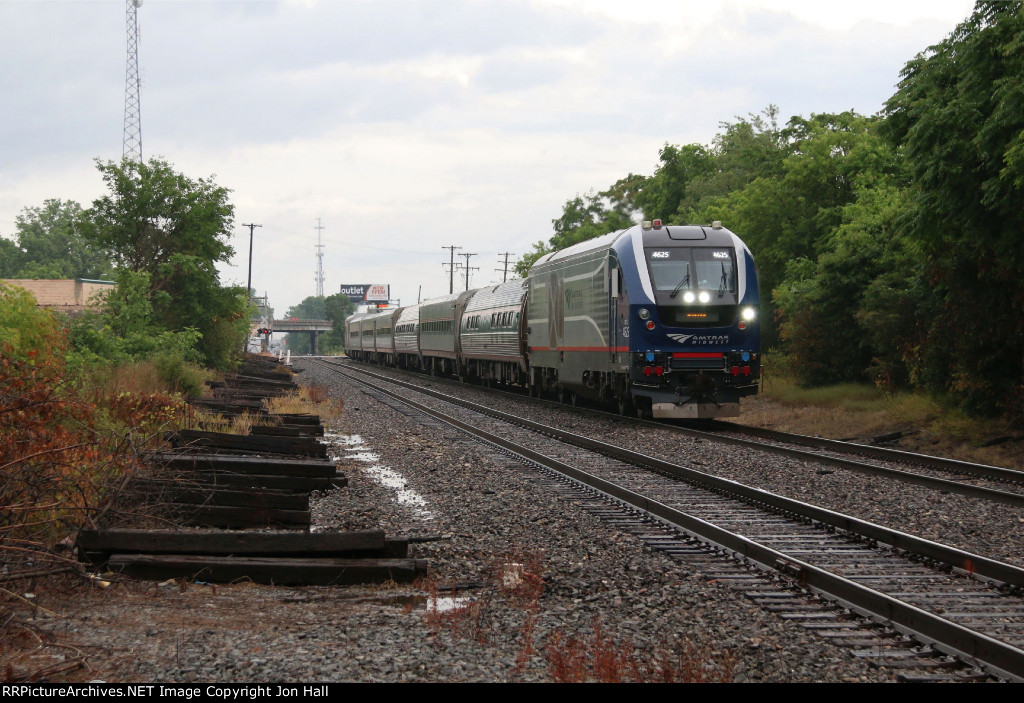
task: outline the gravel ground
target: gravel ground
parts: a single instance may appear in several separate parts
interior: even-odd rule
[[[304,681],[543,681],[590,673],[590,662],[603,662],[608,673],[657,661],[673,675],[695,663],[698,676],[740,681],[888,681],[893,677],[825,640],[766,611],[705,575],[707,565],[668,558],[551,492],[539,475],[448,430],[440,434],[331,377],[309,369],[302,378],[327,384],[345,401],[344,419],[332,438],[349,479],[349,488],[314,497],[315,530],[383,528],[388,534],[432,539],[412,546],[412,555],[430,560],[431,576],[416,587],[280,588],[241,584],[227,586],[126,583],[86,591],[37,588],[34,601],[65,617],[39,617],[38,628],[60,635],[61,648],[40,648],[35,667],[82,658],[88,665],[64,676],[113,681]],[[438,591],[454,584],[475,587],[459,590],[460,606],[446,611],[425,605]],[[701,447],[680,446],[694,458]],[[643,678],[656,678],[653,664]]]
[[[690,437],[668,429],[619,423],[613,418],[605,419],[577,414],[557,406],[543,406],[524,398],[502,395],[502,410],[579,433],[601,438],[618,445],[798,500],[804,501],[988,557],[1024,567],[1024,512],[1021,508],[947,493],[913,485],[771,454],[757,454],[725,444]],[[476,402],[486,402],[490,396],[481,388],[434,381],[435,387]]]

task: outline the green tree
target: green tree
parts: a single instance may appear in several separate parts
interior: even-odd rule
[[[635,200],[647,219],[659,218],[667,222],[674,222],[675,215],[682,208],[687,208],[690,187],[693,182],[699,179],[707,180],[716,170],[714,155],[706,147],[696,144],[676,146],[665,143],[659,154],[660,164],[652,175],[643,182]]]
[[[228,243],[233,223],[234,210],[228,199],[229,191],[208,179],[193,180],[175,171],[164,161],[152,158],[147,164],[125,160],[120,163],[96,161],[109,193],[94,201],[90,221],[82,234],[93,243],[109,251],[119,269],[148,275],[153,322],[161,329],[176,333],[191,328],[199,333],[198,349],[207,363],[217,367],[226,367],[242,348],[247,335],[251,313],[244,288],[221,286],[216,268],[217,262],[227,262],[234,251]]]
[[[1024,128],[1024,3],[1020,2],[978,2],[972,14],[944,40],[906,64],[898,90],[886,104],[885,134],[902,150],[914,180],[912,198],[902,225],[922,254],[918,275],[933,297],[919,373],[924,384],[948,393],[968,410],[980,413],[1020,413],[1024,406],[1024,286],[1020,273],[1024,263]]]
[[[321,296],[310,296],[287,310],[286,316],[290,318],[305,319],[326,319],[325,312],[325,298]],[[309,332],[287,333],[286,340],[286,346],[293,354],[308,354],[313,352]]]
[[[329,296],[309,296],[298,304],[288,309],[287,316],[302,319],[326,319],[332,321],[332,328],[329,332],[321,334],[318,340],[318,352],[323,353],[336,353],[344,350],[344,320],[355,311],[355,306],[346,295],[340,293]],[[287,347],[295,354],[306,354],[312,352],[309,333],[287,334]]]
[[[552,220],[554,233],[547,244],[539,240],[534,246],[534,251],[527,253],[516,262],[514,269],[518,275],[525,276],[535,261],[547,253],[565,248],[610,232],[626,228],[634,224],[638,211],[636,200],[645,181],[644,177],[630,174],[602,192],[579,195],[565,203],[561,216]]]
[[[780,314],[782,334],[796,378],[806,384],[815,385],[872,379],[891,389],[908,381],[908,341],[913,337],[915,292],[907,283],[912,277],[913,259],[893,223],[905,202],[905,189],[880,187],[860,192],[858,199],[841,210],[842,224],[833,232],[824,251],[814,259],[799,258],[787,263],[785,279],[773,292],[773,301]]]
[[[324,299],[325,316],[332,321],[332,330],[321,337],[321,350],[327,353],[337,353],[343,351],[345,347],[345,320],[355,312],[356,306],[347,295],[336,293]]]
[[[542,240],[539,240],[533,244],[533,250],[523,255],[514,265],[514,272],[520,277],[526,277],[530,269],[537,260],[543,256],[554,250]]]
[[[83,236],[83,231],[87,224],[87,214],[78,202],[49,199],[40,207],[27,207],[16,217],[17,243],[21,253],[19,268],[15,277],[22,278],[79,278],[100,279],[108,277],[112,271],[110,259],[104,250]]]
[[[721,130],[708,149],[711,163],[701,164],[694,158],[700,154],[689,157],[695,168],[693,175],[687,182],[683,199],[678,203],[673,220],[690,223],[702,222],[702,214],[709,202],[740,190],[757,179],[775,179],[781,175],[783,160],[793,152],[786,133],[778,124],[778,107],[770,105],[758,115],[749,114],[747,118],[736,118],[736,122],[719,124]]]
[[[0,278],[19,278],[18,274],[21,269],[22,259],[24,255],[16,243],[6,238],[0,237]]]
[[[72,360],[77,365],[112,363],[117,364],[157,357],[164,357],[186,361],[198,361],[200,355],[196,348],[201,336],[194,327],[174,331],[165,329],[155,320],[149,274],[122,269],[116,273],[116,287],[105,295],[102,313],[89,312],[71,321]]]
[[[4,355],[18,361],[26,361],[31,365],[42,364],[44,359],[50,359],[56,351],[53,347],[53,341],[60,333],[57,321],[51,311],[37,308],[35,299],[31,293],[20,287],[0,282],[0,347]]]
[[[877,133],[879,119],[847,112],[791,118],[785,131],[789,153],[774,170],[774,175],[760,176],[728,194],[703,200],[704,206],[697,216],[698,221],[720,220],[744,239],[757,260],[762,290],[766,293],[776,290],[787,294],[785,310],[798,311],[802,320],[814,319],[796,292],[811,293],[799,278],[811,270],[792,262],[817,262],[822,255],[833,255],[840,243],[835,237],[840,226],[850,223],[850,212],[845,209],[882,181],[900,178],[899,162],[893,151]],[[774,345],[778,340],[771,298],[763,294],[762,327],[765,344]],[[810,337],[790,333],[790,345],[811,341]],[[862,368],[837,370],[840,376],[860,375]],[[852,330],[855,308],[848,308],[844,320]],[[822,281],[821,297],[828,298],[828,281]],[[838,338],[820,340],[820,344],[838,343]],[[816,352],[800,355],[810,358],[820,355]],[[826,276],[825,271],[810,274],[815,277]]]

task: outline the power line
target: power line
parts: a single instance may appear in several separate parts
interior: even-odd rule
[[[495,271],[503,271],[503,282],[507,282],[507,277],[509,261],[509,256],[513,253],[509,252],[499,253],[499,256],[504,257],[504,269],[495,269]]]
[[[461,267],[466,270],[465,283],[465,290],[469,291],[470,270],[479,270],[479,267],[469,267],[469,257],[478,255],[475,253],[460,253],[460,257],[461,256],[466,258],[466,262],[464,266]]]
[[[454,254],[455,249],[461,249],[461,246],[450,245],[448,246],[442,246],[441,249],[449,249],[451,255],[449,265],[448,263],[450,278],[450,289],[449,293],[453,295],[454,289],[454,273],[455,271]]]

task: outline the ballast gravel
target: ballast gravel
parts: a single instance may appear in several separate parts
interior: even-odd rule
[[[742,682],[822,681],[871,682],[894,680],[893,674],[766,610],[713,578],[714,566],[667,556],[583,509],[578,502],[558,492],[536,472],[454,431],[423,423],[378,401],[335,376],[308,365],[300,380],[324,385],[345,404],[343,419],[328,438],[349,480],[349,487],[315,496],[311,503],[315,530],[383,529],[388,535],[412,537],[411,556],[430,560],[429,578],[415,585],[286,588],[248,584],[118,583],[79,594],[77,607],[60,618],[40,615],[39,624],[85,655],[91,679],[110,681],[215,682],[538,682],[594,676],[595,660],[611,678],[617,670],[630,679],[657,680],[658,671],[680,672],[684,661],[695,666],[698,676]]]
[[[1018,507],[969,497],[774,454],[755,452],[723,443],[684,435],[670,428],[619,422],[614,416],[599,417],[577,413],[554,404],[543,404],[510,394],[501,394],[500,401],[480,387],[437,379],[431,381],[435,389],[478,403],[499,403],[502,410],[608,442],[646,454],[912,534],[984,556],[1024,567],[1024,512]],[[407,379],[411,375],[374,367],[372,371]],[[954,473],[945,478],[959,480]],[[869,458],[868,463],[883,463]]]

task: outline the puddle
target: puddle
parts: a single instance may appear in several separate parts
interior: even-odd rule
[[[330,440],[332,443],[344,446],[362,446],[364,443],[362,437],[356,434],[348,435],[338,433],[331,431],[327,431],[325,434],[325,438]]]
[[[379,464],[380,459],[379,455],[371,451],[359,435],[350,435],[338,434],[331,437],[332,445],[343,450],[345,459],[373,464],[362,469],[362,473],[368,476],[379,485],[394,490],[397,503],[410,508],[415,518],[422,520],[433,520],[435,516],[426,508],[427,500],[417,492],[407,487],[407,481],[400,473],[389,467]]]
[[[364,451],[359,451],[355,449],[348,449],[347,452],[351,452],[353,453],[346,454],[344,458],[362,462],[374,463],[379,461],[379,455],[372,452]]]
[[[441,613],[467,607],[475,599],[466,597],[435,597],[423,595],[411,595],[407,596],[399,596],[373,600],[384,605],[410,609],[414,611],[427,611]]]
[[[418,492],[406,487],[406,481],[402,475],[388,467],[378,465],[363,469],[363,473],[370,476],[374,481],[380,485],[394,490],[397,502],[411,508],[415,517],[424,520],[432,520],[435,516],[426,508],[427,502]]]

